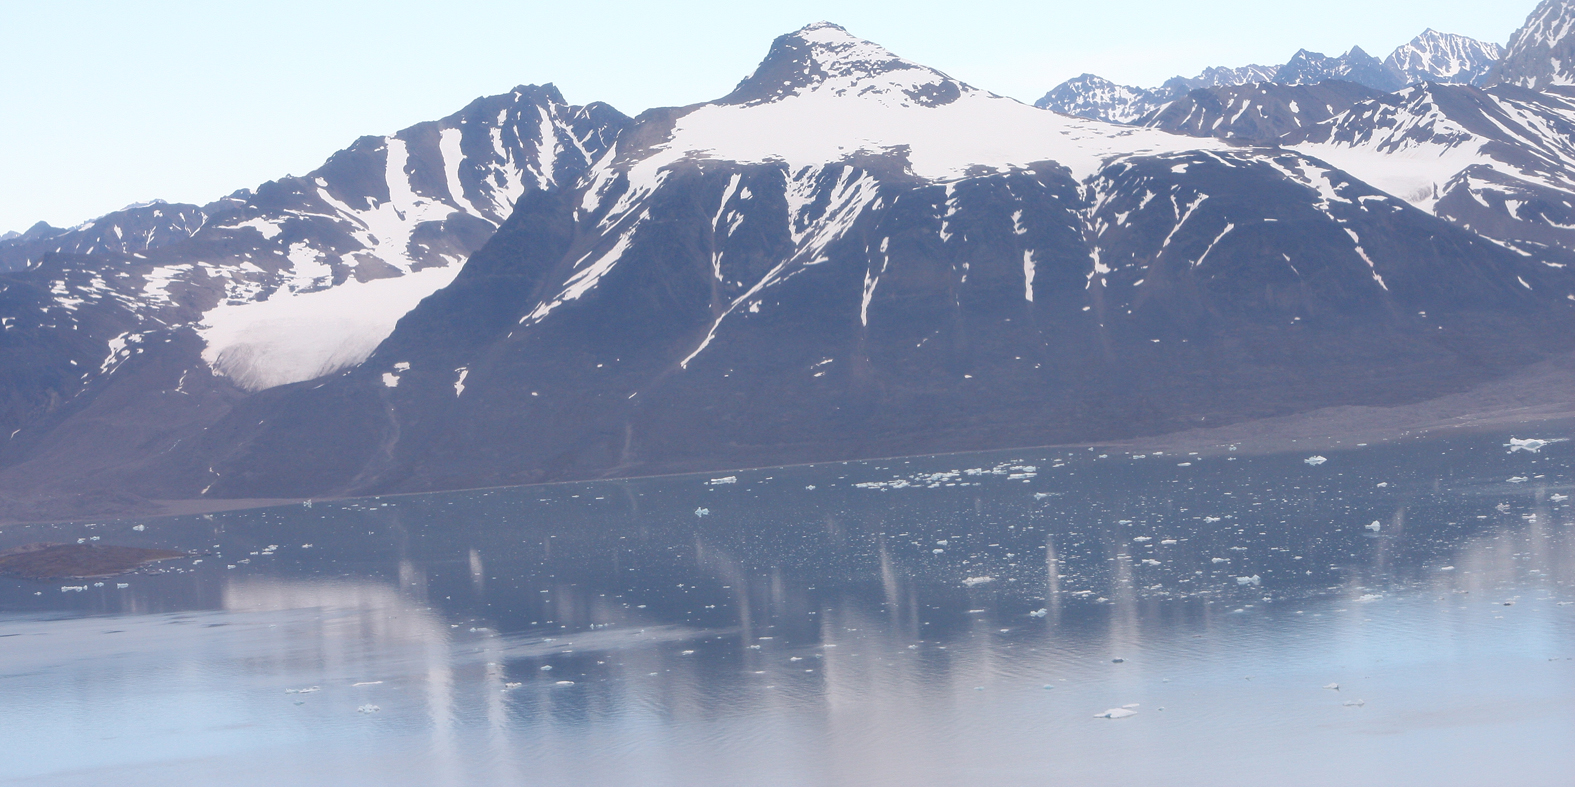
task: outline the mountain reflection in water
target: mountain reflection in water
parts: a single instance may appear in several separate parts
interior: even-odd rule
[[[37,785],[189,783],[270,784],[1053,784],[1115,777],[1171,784],[1487,784],[1511,761],[1524,783],[1557,783],[1568,771],[1567,741],[1575,739],[1575,516],[1569,505],[1571,443],[1511,451],[1507,435],[1464,435],[1309,454],[1248,456],[1226,451],[1184,456],[1039,451],[785,468],[713,477],[666,478],[349,501],[142,522],[22,527],[0,531],[0,546],[81,539],[204,553],[79,588],[0,578],[0,735],[7,743],[0,783]]]

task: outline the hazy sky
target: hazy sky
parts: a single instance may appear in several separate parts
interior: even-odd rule
[[[360,135],[387,133],[453,112],[476,96],[504,92],[516,84],[553,82],[576,104],[602,99],[630,115],[649,107],[699,102],[723,95],[761,59],[773,37],[827,18],[902,55],[989,90],[1030,102],[1061,81],[1086,71],[1144,87],[1212,65],[1279,64],[1301,47],[1336,55],[1356,44],[1380,58],[1427,27],[1505,43],[1537,0],[1280,0],[1042,0],[1038,2],[817,0],[769,4],[691,0],[627,3],[358,0],[176,1],[0,0],[0,230],[24,229],[39,219],[63,227],[151,197],[198,203],[289,173],[305,173]]]

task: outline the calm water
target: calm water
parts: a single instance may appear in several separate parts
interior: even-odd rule
[[[98,583],[0,581],[0,782],[31,785],[173,784],[580,785],[1033,785],[1132,780],[1158,784],[1493,784],[1569,784],[1575,751],[1575,512],[1568,504],[1575,442],[1511,451],[1509,437],[1563,438],[1564,434],[1498,434],[1411,441],[1310,454],[1185,456],[1074,451],[971,455],[746,472],[733,478],[687,477],[362,500],[198,517],[0,530],[0,545],[99,538],[105,543],[201,550],[202,556]]]

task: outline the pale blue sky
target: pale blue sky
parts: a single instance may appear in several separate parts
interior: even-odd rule
[[[499,93],[517,84],[555,82],[571,102],[606,101],[626,113],[722,96],[760,60],[773,37],[825,18],[898,53],[986,89],[1030,102],[1061,81],[1086,71],[1145,87],[1213,65],[1277,64],[1301,47],[1337,54],[1356,44],[1380,58],[1427,27],[1505,43],[1537,0],[1282,0],[1276,4],[1254,0],[1049,0],[1044,2],[819,0],[759,4],[705,0],[589,3],[457,0],[441,3],[357,0],[182,1],[0,0],[0,231],[25,228],[41,218],[61,227],[149,198],[199,203],[289,173],[305,173],[362,134],[382,134],[455,111],[476,96]]]

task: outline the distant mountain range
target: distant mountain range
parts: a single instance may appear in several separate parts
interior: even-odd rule
[[[1149,89],[1118,85],[1088,73],[1056,86],[1034,104],[1038,107],[1078,116],[1123,123],[1139,123],[1196,90],[1273,83],[1279,85],[1316,85],[1330,81],[1350,82],[1380,92],[1392,92],[1410,84],[1433,83],[1484,85],[1493,67],[1505,58],[1505,50],[1498,45],[1428,29],[1380,61],[1356,46],[1337,58],[1302,49],[1281,66],[1251,65],[1239,68],[1210,68],[1191,80],[1176,76],[1158,88]]]
[[[0,242],[0,428],[0,496],[11,519],[98,515],[250,500],[402,492],[1114,439],[1346,405],[1397,405],[1454,392],[1575,347],[1575,94],[1556,82],[1563,60],[1533,70],[1527,51],[1561,52],[1567,41],[1520,33],[1482,89],[1469,45],[1429,32],[1382,72],[1451,77],[1393,91],[1315,74],[1363,75],[1375,61],[1357,50],[1337,59],[1301,55],[1265,82],[1257,66],[1177,81],[1174,99],[1125,124],[1036,109],[904,59],[831,23],[818,23],[776,39],[756,71],[717,101],[626,116],[602,104],[571,106],[550,86],[524,86],[390,136],[362,138],[305,176],[283,178],[206,205],[136,205],[67,231],[42,226]]]

